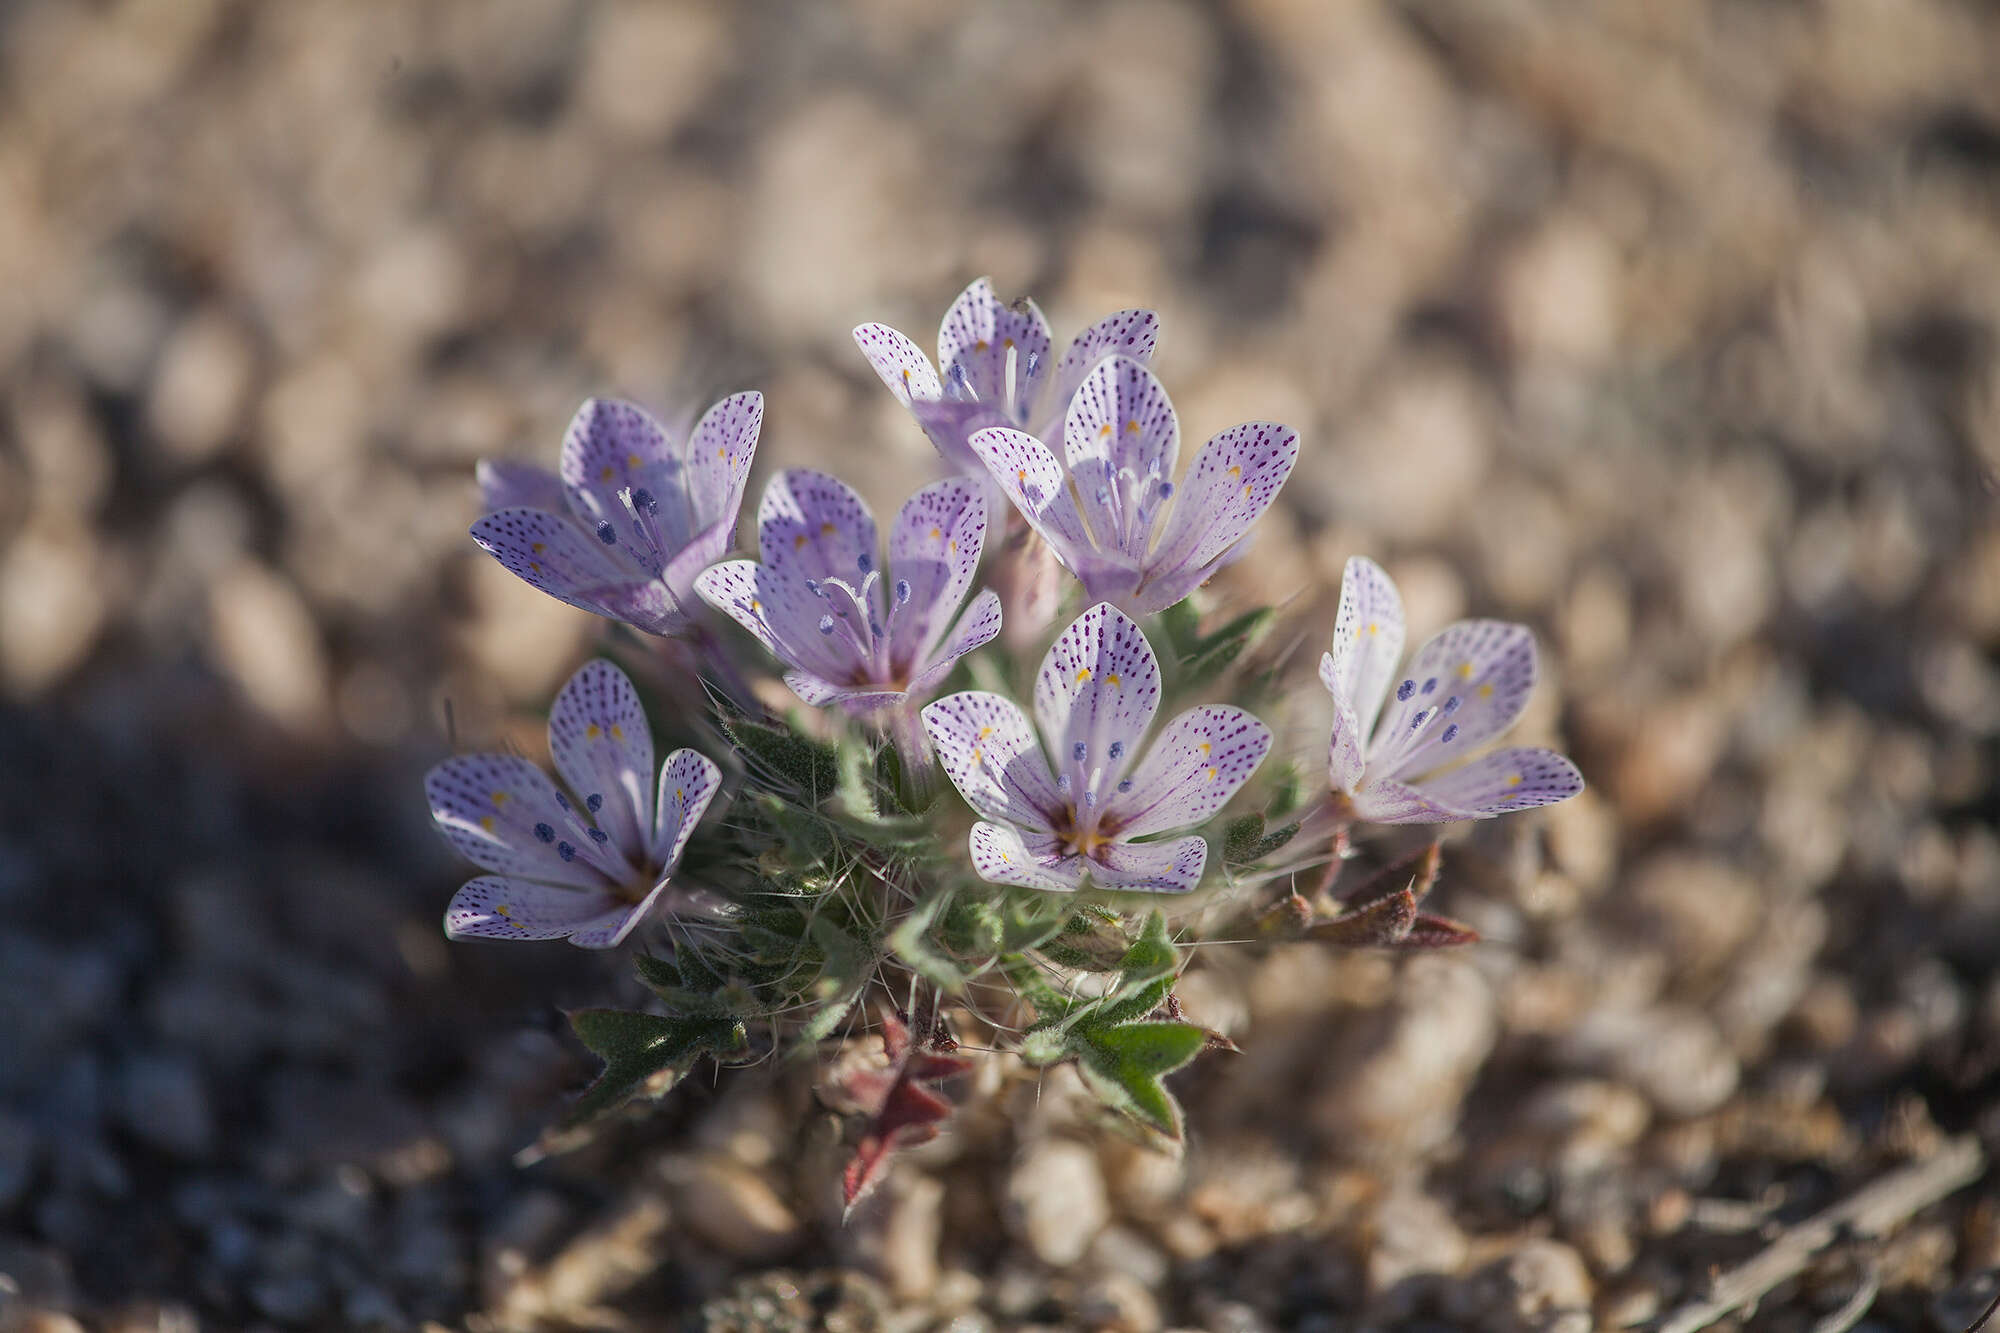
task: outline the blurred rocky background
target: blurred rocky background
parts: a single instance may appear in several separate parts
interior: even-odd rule
[[[1643,1326],[1802,1216],[1959,1133],[2000,1139],[2000,850],[1994,780],[2000,687],[2000,13],[1974,0],[1351,0],[1120,3],[15,0],[0,7],[0,1278],[0,1327],[33,1329],[699,1327],[1516,1330]],[[850,1227],[837,1222],[837,1131],[790,1069],[705,1080],[590,1152],[521,1170],[510,1163],[587,1072],[555,1009],[611,995],[616,971],[567,950],[445,945],[438,912],[463,873],[426,828],[418,776],[449,744],[519,738],[597,630],[472,549],[474,458],[553,455],[575,403],[611,391],[672,413],[752,385],[770,401],[759,470],[808,461],[840,469],[886,510],[931,459],[849,342],[850,325],[879,317],[928,339],[950,297],[979,273],[1043,303],[1060,335],[1125,304],[1163,311],[1161,370],[1194,440],[1245,417],[1298,425],[1307,454],[1230,595],[1293,598],[1309,663],[1345,556],[1373,554],[1402,582],[1419,635],[1462,613],[1507,615],[1540,631],[1547,677],[1526,730],[1566,745],[1594,784],[1581,800],[1456,839],[1439,901],[1490,942],[1412,963],[1314,950],[1206,951],[1182,989],[1190,1012],[1242,1041],[1183,1075],[1191,1147],[1172,1163],[1103,1128],[1064,1076],[981,1099]],[[1747,1325],[1804,1330],[1873,1280],[1872,1328],[1964,1328],[2000,1255],[1991,1179],[1867,1246],[1837,1245]],[[1300,753],[1323,745],[1324,698],[1308,687],[1285,722]]]

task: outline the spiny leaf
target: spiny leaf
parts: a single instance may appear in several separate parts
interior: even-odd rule
[[[1475,929],[1450,918],[1428,913],[1420,913],[1409,932],[1394,947],[1411,950],[1455,947],[1477,943],[1481,937]]]
[[[1183,662],[1182,684],[1186,688],[1198,688],[1216,679],[1267,631],[1278,615],[1274,608],[1260,608],[1246,613],[1200,641],[1193,654]]]
[[[1406,888],[1417,902],[1421,902],[1435,885],[1441,869],[1442,843],[1434,841],[1424,847],[1393,862],[1353,889],[1337,895],[1346,902],[1368,902],[1399,887]]]
[[[586,1046],[605,1061],[605,1068],[564,1117],[560,1127],[570,1129],[615,1107],[644,1088],[659,1096],[703,1053],[725,1054],[741,1049],[748,1039],[741,1021],[726,1017],[704,1016],[671,1017],[611,1009],[583,1009],[567,1014],[573,1029]]]
[[[1101,1029],[1093,1028],[1082,1031],[1074,1044],[1084,1079],[1103,1103],[1132,1116],[1169,1139],[1179,1139],[1182,1129],[1178,1104],[1162,1083],[1162,1076],[1188,1063],[1207,1047],[1210,1035],[1198,1025],[1182,1022],[1154,1021],[1125,1023]]]
[[[1369,902],[1357,906],[1335,918],[1312,926],[1306,932],[1306,938],[1350,947],[1379,947],[1395,944],[1410,933],[1419,915],[1415,895],[1406,887],[1385,894]]]
[[[751,760],[811,801],[817,801],[833,793],[841,778],[839,757],[835,747],[795,732],[788,727],[773,726],[739,717],[724,717],[723,725],[731,739]]]

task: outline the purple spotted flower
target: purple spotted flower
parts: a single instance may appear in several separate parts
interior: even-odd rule
[[[539,940],[563,938],[582,948],[610,948],[621,942],[664,898],[672,905],[671,880],[691,833],[719,787],[720,774],[714,762],[689,748],[670,753],[654,782],[652,738],[639,700],[627,676],[608,663],[593,660],[572,676],[550,709],[549,738],[556,769],[573,794],[565,794],[538,767],[519,757],[493,754],[459,756],[441,763],[426,776],[426,788],[436,826],[459,851],[488,872],[460,887],[447,909],[444,928],[449,936]],[[682,892],[680,901],[699,905],[701,894]]]
[[[1547,749],[1510,746],[1461,763],[1467,753],[1506,730],[1522,712],[1536,679],[1536,649],[1527,628],[1491,619],[1452,623],[1423,646],[1398,674],[1406,627],[1400,597],[1384,570],[1366,558],[1354,557],[1345,568],[1332,650],[1322,658],[1320,677],[1335,698],[1336,712],[1330,751],[1331,782],[1361,820],[1380,823],[1420,823],[1482,818],[1565,800],[1583,789],[1582,777],[1570,759]]]
[[[916,344],[900,332],[879,323],[864,324],[853,331],[858,345],[895,396],[912,411],[941,454],[960,472],[983,477],[985,469],[968,442],[974,431],[1002,425],[1047,438],[1059,430],[1071,399],[1087,373],[1100,359],[1115,352],[1144,361],[1152,356],[1159,322],[1155,312],[1132,308],[1104,318],[1078,335],[1058,362],[1052,362],[1052,337],[1047,321],[1031,300],[1003,305],[986,278],[971,283],[949,309],[940,328],[936,367]]]
[[[677,634],[689,628],[694,578],[732,546],[738,513],[761,426],[762,396],[750,391],[718,401],[679,444],[643,409],[616,400],[588,400],[576,414],[565,436],[558,475],[524,463],[482,462],[478,471],[487,511],[471,529],[475,541],[526,582],[567,603],[654,634]]]
[[[1009,498],[1083,584],[1088,598],[1110,602],[1136,617],[1171,607],[1243,551],[1250,526],[1267,510],[1299,457],[1298,434],[1282,425],[1256,422],[1236,426],[1207,441],[1178,485],[1173,479],[1179,447],[1177,417],[1167,394],[1148,368],[1132,358],[1114,356],[1100,362],[1082,382],[1063,420],[1063,459],[1033,435],[1007,428],[988,428],[972,435],[970,443]]]
[[[837,702],[854,714],[911,704],[929,696],[961,656],[991,639],[1000,628],[1000,599],[990,590],[980,592],[960,618],[953,620],[973,583],[986,529],[986,505],[978,487],[963,479],[947,479],[921,489],[902,507],[890,532],[886,565],[879,562],[876,522],[861,496],[832,476],[806,468],[780,472],[768,485],[758,514],[760,561],[739,560],[713,566],[696,580],[696,588],[709,603],[733,617],[790,667],[785,680],[800,697],[815,706]]]
[[[1141,762],[1137,752],[1159,706],[1161,683],[1158,661],[1139,627],[1117,609],[1100,602],[1063,632],[1042,662],[1033,703],[1042,740],[1056,761],[1053,773],[1027,717],[1010,699],[983,691],[954,694],[929,705],[921,713],[942,767],[981,819],[971,833],[973,866],[988,881],[1071,892],[1090,882],[1101,888],[1177,893],[1193,889],[1201,879],[1207,850],[1202,837],[1139,841],[1204,822],[1218,811],[1253,773],[1271,746],[1271,733],[1257,718],[1238,708],[1218,704],[1195,707],[1170,721]]]

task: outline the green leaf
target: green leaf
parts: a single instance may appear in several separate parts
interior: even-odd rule
[[[1088,1024],[1094,1028],[1144,1018],[1162,1003],[1175,978],[1179,960],[1162,912],[1156,909],[1149,914],[1138,938],[1129,948],[1119,964],[1120,979],[1117,989],[1092,1007]]]
[[[605,1060],[605,1068],[563,1117],[562,1128],[572,1128],[611,1109],[643,1090],[658,1097],[704,1053],[723,1054],[739,1050],[748,1042],[743,1024],[733,1018],[712,1016],[671,1017],[611,1009],[583,1009],[567,1014],[575,1033],[590,1050]]]
[[[1162,1083],[1162,1076],[1189,1063],[1207,1045],[1208,1034],[1201,1028],[1190,1023],[1161,1021],[1127,1023],[1100,1030],[1085,1030],[1074,1043],[1084,1081],[1105,1104],[1134,1118],[1169,1139],[1180,1139],[1182,1122],[1178,1104]]]
[[[1235,865],[1248,864],[1256,860],[1255,851],[1265,836],[1266,817],[1260,813],[1251,813],[1230,821],[1226,826],[1223,839],[1225,862]]]
[[[723,718],[723,725],[733,742],[754,763],[813,802],[832,794],[840,782],[840,764],[836,747],[795,732],[788,727],[773,726],[739,717]]]
[[[1216,679],[1267,632],[1277,615],[1275,608],[1260,608],[1244,614],[1202,640],[1184,662],[1181,683],[1184,688],[1198,688]]]
[[[939,987],[955,992],[965,984],[966,974],[953,960],[933,946],[932,926],[949,909],[955,896],[949,889],[934,895],[908,914],[886,938],[887,948],[916,972]]]

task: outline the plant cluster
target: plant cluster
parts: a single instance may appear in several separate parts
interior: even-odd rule
[[[827,1059],[821,1095],[860,1122],[844,1185],[850,1207],[871,1189],[898,1148],[933,1136],[952,1108],[938,1085],[998,1050],[1035,1069],[1071,1062],[1102,1102],[1159,1142],[1178,1141],[1182,1114],[1163,1077],[1228,1041],[1184,1015],[1173,990],[1192,942],[1244,939],[1426,949],[1469,942],[1470,930],[1420,907],[1440,868],[1436,843],[1337,893],[1353,826],[1481,819],[1565,799],[1583,785],[1573,764],[1547,749],[1479,749],[1516,720],[1536,679],[1535,643],[1523,627],[1486,620],[1452,624],[1403,662],[1405,619],[1395,586],[1371,560],[1350,560],[1320,677],[1334,704],[1327,765],[1269,764],[1274,734],[1256,714],[1283,689],[1278,667],[1252,650],[1276,614],[1270,607],[1205,618],[1190,595],[1238,556],[1299,458],[1295,431],[1259,421],[1221,432],[1180,471],[1177,414],[1151,367],[1157,317],[1127,310],[1085,329],[1059,357],[1033,303],[1002,304],[983,279],[964,291],[943,321],[935,364],[903,334],[872,323],[854,331],[858,345],[955,474],[915,491],[882,535],[864,499],[836,477],[801,467],[776,474],[758,503],[755,559],[728,559],[763,417],[758,393],[727,397],[678,435],[624,402],[587,402],[569,427],[557,471],[488,461],[474,540],[536,589],[640,632],[619,644],[630,670],[591,660],[551,705],[548,745],[560,784],[519,756],[466,754],[440,763],[426,782],[435,824],[484,873],[459,889],[444,917],[448,935],[614,947],[637,938],[636,974],[657,1001],[645,1011],[582,1009],[570,1021],[605,1066],[554,1138],[640,1094],[661,1095],[703,1057],[729,1064],[806,1051]],[[658,763],[642,685],[666,731],[688,741]],[[1222,814],[1255,778],[1256,810]],[[798,707],[777,708],[773,664]],[[977,687],[939,695],[960,674]]]

